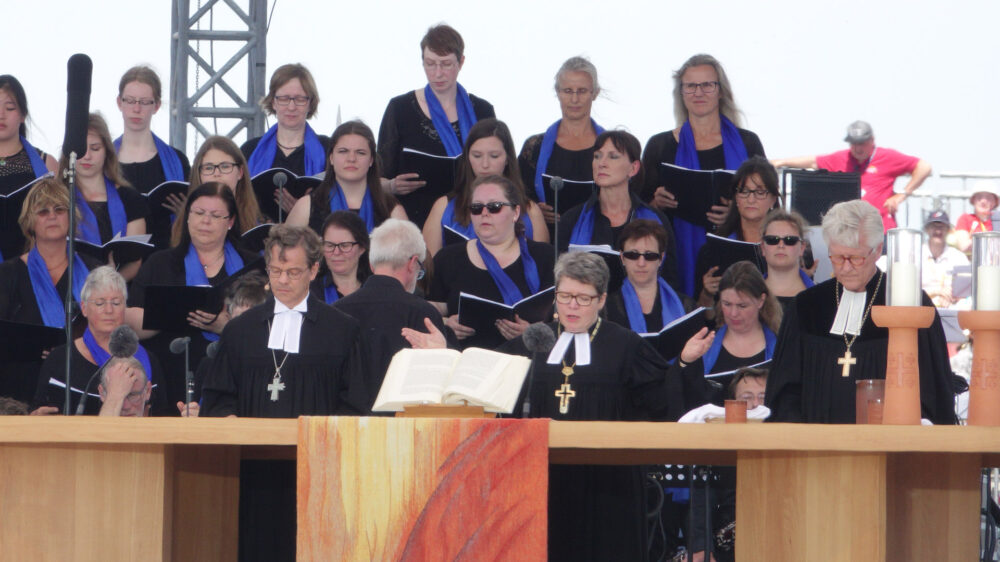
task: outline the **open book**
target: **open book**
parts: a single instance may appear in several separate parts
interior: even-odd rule
[[[78,253],[89,255],[103,263],[107,262],[110,254],[114,253],[116,263],[126,263],[145,258],[156,249],[150,241],[152,234],[122,236],[118,234],[104,244],[96,244],[79,238],[75,239],[75,248]]]
[[[454,244],[467,242],[470,238],[463,233],[447,225],[442,224],[444,244],[446,246]]]
[[[413,149],[405,146],[401,151],[400,169],[401,173],[417,173],[420,180],[426,181],[428,186],[433,186],[448,191],[454,187],[458,168],[459,156],[435,155]]]
[[[561,213],[587,201],[594,192],[595,186],[594,181],[587,181],[571,180],[562,178],[563,185],[559,192],[559,203],[557,211]],[[553,176],[543,173],[542,178],[543,188],[547,203],[554,206],[555,198],[555,193],[551,186]],[[529,194],[534,192],[533,186],[529,186]]]
[[[463,352],[447,349],[403,349],[393,356],[372,411],[385,412],[402,411],[404,406],[423,404],[466,405],[483,406],[487,412],[512,413],[531,363],[528,358],[477,348],[468,348]]]
[[[626,274],[619,251],[606,244],[598,245],[568,244],[568,252],[583,251],[597,255],[603,259],[608,267],[610,275],[607,291],[610,294],[619,290],[624,281]]]
[[[659,169],[660,179],[664,187],[675,196],[678,206],[674,214],[693,224],[697,224],[707,228],[711,227],[706,215],[713,205],[720,204],[720,197],[731,198],[735,172],[730,170],[694,170],[663,162]]]
[[[670,361],[679,355],[687,341],[701,330],[706,324],[703,314],[705,307],[700,307],[691,312],[674,320],[663,327],[659,332],[638,334],[648,341],[664,359]]]
[[[497,319],[515,320],[515,314],[524,320],[530,323],[538,322],[547,320],[554,301],[554,286],[524,298],[512,305],[487,299],[463,292],[460,293],[458,308],[459,324],[475,329],[479,333],[486,333],[490,330],[496,330],[495,323]]]
[[[762,274],[766,274],[767,268],[759,244],[721,237],[710,233],[706,237],[705,249],[708,266],[720,266],[716,274],[721,276],[730,266],[739,261],[751,261]]]
[[[279,217],[279,209],[274,197],[275,192],[278,188],[274,180],[275,176],[279,173],[284,173],[286,179],[283,187],[291,196],[297,199],[302,197],[310,190],[318,187],[322,180],[314,176],[299,176],[284,168],[273,168],[263,171],[252,177],[251,182],[262,213],[271,219],[277,221]]]

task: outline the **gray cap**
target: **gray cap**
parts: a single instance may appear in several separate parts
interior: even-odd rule
[[[873,130],[870,124],[864,121],[859,120],[850,124],[847,129],[847,134],[843,141],[853,144],[863,143],[873,138]]]

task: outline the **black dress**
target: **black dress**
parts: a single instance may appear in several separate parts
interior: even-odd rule
[[[434,274],[427,301],[447,303],[449,316],[458,313],[459,293],[464,292],[498,302],[503,302],[502,294],[487,270],[476,267],[469,258],[465,245],[455,244],[442,248],[434,258]],[[551,245],[528,240],[527,247],[536,264],[540,281],[539,290],[546,289],[554,284],[553,270],[554,266],[553,249]],[[470,337],[459,341],[461,348],[476,347],[493,349],[507,341],[496,329],[490,333],[477,333]],[[524,297],[531,295],[525,279],[523,260],[520,257],[504,269]]]
[[[514,411],[521,414],[524,395],[531,393],[531,417],[586,421],[675,421],[683,412],[681,380],[667,375],[667,364],[645,341],[633,332],[612,322],[602,321],[591,344],[591,365],[575,367],[570,383],[576,394],[571,400],[567,414],[560,413],[560,399],[554,394],[564,382],[561,364],[546,364],[547,354],[539,354],[533,358],[534,376],[526,385]],[[549,476],[549,560],[595,561],[618,560],[641,561],[648,559],[644,493],[643,487],[644,473],[640,467],[551,465]],[[500,351],[531,357],[520,337],[500,347]],[[568,365],[574,362],[575,350],[572,344],[564,359]]]
[[[127,223],[140,219],[146,219],[149,214],[149,208],[147,200],[134,189],[130,187],[118,186],[117,191],[124,208]],[[114,236],[107,201],[96,202],[88,201],[88,206],[95,216],[102,243],[106,243]]]
[[[876,327],[869,315],[851,349],[856,361],[846,378],[842,376],[842,367],[836,360],[843,356],[846,348],[843,336],[829,333],[837,308],[835,290],[842,294],[843,288],[834,278],[798,293],[792,306],[788,308],[778,336],[766,393],[766,405],[773,411],[768,421],[783,422],[835,423],[855,423],[856,381],[864,379],[885,379],[887,363],[888,329]],[[939,316],[935,313],[934,323],[928,328],[918,330],[918,354],[921,416],[937,424],[955,424],[953,373],[950,366],[946,341]],[[875,305],[885,304],[886,282],[884,278],[875,297]],[[877,272],[867,284],[867,293],[870,300],[881,274]],[[928,296],[923,292],[923,306],[934,306]]]
[[[27,154],[23,148],[20,152],[5,159],[3,166],[0,166],[0,194],[8,195],[31,182],[37,178]],[[4,224],[0,233],[0,255],[7,261],[25,252],[25,239],[16,220],[19,209],[14,211],[12,223]],[[47,157],[46,153],[36,148],[38,154],[44,162]]]
[[[447,153],[430,118],[426,116],[420,108],[415,92],[411,91],[390,100],[383,116],[378,135],[378,153],[381,159],[381,172],[384,178],[395,178],[400,172],[402,148],[409,148],[435,155],[446,155]],[[432,206],[436,200],[450,192],[454,186],[450,185],[426,185],[408,194],[396,196],[407,212],[409,220],[422,227]],[[495,117],[494,107],[488,102],[471,94],[470,98],[477,120]],[[462,138],[458,121],[451,123],[455,133]]]
[[[158,152],[153,158],[144,162],[121,164],[122,171],[125,178],[140,194],[145,194],[166,181],[160,156]],[[147,232],[152,235],[151,242],[157,249],[164,249],[169,247],[171,224],[168,213],[162,213],[155,209],[149,209],[149,216],[147,220]],[[191,174],[191,166],[184,152],[172,147],[180,160],[183,171],[183,177],[181,181],[187,181]]]
[[[304,145],[301,145],[287,155],[279,147],[275,152],[275,156],[270,168],[283,168],[288,170],[299,176],[305,175],[305,152]],[[261,137],[255,137],[244,142],[240,149],[244,156],[248,161],[259,143]],[[318,139],[322,145],[325,154],[329,151],[330,137],[317,134]]]
[[[308,196],[311,198],[310,205],[310,212],[308,222],[308,226],[318,234],[322,238],[323,234],[322,227],[327,217],[331,214],[330,203],[330,192],[321,195],[318,191],[314,191]],[[389,217],[380,215],[377,208],[373,208],[373,221],[375,227],[379,226]],[[359,213],[361,209],[348,209],[355,213]]]
[[[575,182],[591,182],[589,186],[581,186],[567,182],[559,193],[559,204],[557,212],[561,213],[586,201],[594,193],[593,176],[593,149],[569,150],[562,147],[555,142],[546,169],[543,173]],[[528,195],[533,200],[538,201],[535,185],[535,178],[541,146],[544,134],[537,134],[528,138],[523,145],[518,160],[523,184]],[[555,202],[555,196],[551,189],[544,185],[546,201],[551,205]]]

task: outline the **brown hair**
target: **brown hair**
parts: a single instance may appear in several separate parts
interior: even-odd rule
[[[175,231],[179,228],[176,226],[181,224],[179,240],[174,246],[186,249],[190,248],[191,240],[189,228],[190,210],[195,201],[203,197],[216,197],[222,199],[226,205],[228,213],[232,216],[236,209],[236,202],[232,191],[224,184],[220,182],[207,182],[189,191],[182,217],[175,219]],[[227,240],[232,243],[236,243],[236,236],[231,228],[226,235]]]
[[[154,98],[157,103],[161,103],[161,95],[162,89],[160,79],[154,70],[148,66],[143,65],[139,65],[131,68],[126,71],[121,78],[119,84],[119,96],[123,95],[124,88],[131,82],[137,82],[148,85],[152,88]]]
[[[737,385],[745,379],[749,378],[754,379],[762,379],[765,383],[769,375],[769,369],[764,368],[742,367],[736,371],[730,384],[728,387],[728,395],[734,398]]]
[[[461,35],[453,28],[447,24],[441,23],[428,29],[420,43],[422,57],[424,49],[428,49],[440,56],[445,56],[449,54],[455,54],[460,63],[464,55],[464,42]]]
[[[472,219],[467,208],[472,197],[472,186],[476,179],[475,174],[469,161],[469,156],[472,145],[479,140],[486,138],[496,138],[500,140],[506,155],[506,162],[502,175],[513,184],[521,193],[520,197],[521,201],[528,201],[523,187],[517,155],[509,128],[505,123],[495,118],[488,118],[479,121],[470,129],[464,145],[462,154],[459,159],[459,167],[456,177],[456,185],[447,198],[454,198],[454,218],[460,224],[467,226]],[[527,208],[522,208],[522,214],[527,212]]]
[[[623,130],[607,130],[597,136],[593,148],[594,152],[600,150],[606,142],[610,141],[615,149],[626,155],[630,163],[635,162],[640,162],[640,167],[638,172],[628,180],[630,192],[635,185],[637,187],[643,185],[643,177],[644,173],[641,163],[641,145],[639,141],[635,136],[628,132]]]
[[[322,255],[322,245],[320,237],[310,228],[306,226],[293,226],[285,224],[278,224],[271,228],[268,236],[265,242],[264,255],[266,263],[270,266],[271,250],[275,247],[279,247],[279,257],[283,259],[285,254],[285,250],[300,246],[304,251],[309,268],[318,263]]]
[[[60,205],[68,207],[70,203],[68,189],[62,182],[52,177],[48,177],[40,180],[30,189],[23,203],[18,219],[18,223],[26,239],[26,249],[33,247],[35,242],[33,229],[34,215],[36,211],[49,205],[54,206]]]
[[[282,65],[275,70],[270,79],[268,93],[260,102],[260,106],[267,115],[275,115],[273,105],[276,91],[292,80],[297,78],[306,94],[310,98],[306,118],[311,118],[316,114],[320,100],[316,84],[309,70],[303,64],[296,63]]]
[[[366,183],[375,208],[375,216],[383,220],[390,217],[392,211],[398,203],[395,197],[383,190],[381,185],[380,158],[376,148],[376,140],[371,128],[359,120],[350,120],[337,127],[331,136],[328,148],[326,152],[326,166],[323,181],[314,189],[313,202],[324,207],[329,207],[331,189],[337,180],[331,160],[334,151],[339,140],[343,137],[351,134],[360,136],[366,140],[372,157],[372,163],[367,172]]]
[[[779,209],[782,205],[777,172],[773,165],[764,157],[756,155],[747,159],[740,165],[735,174],[730,189],[731,202],[729,208],[729,212],[725,222],[719,229],[720,236],[728,236],[734,232],[738,234],[740,240],[746,240],[746,236],[742,229],[742,223],[736,201],[736,193],[752,175],[758,175],[768,193],[775,197],[775,203],[773,209]]]
[[[798,232],[799,238],[804,238],[808,224],[802,215],[793,210],[789,211],[781,208],[775,208],[768,213],[762,223],[760,229],[762,237],[770,224],[777,222],[785,222],[791,224]]]
[[[498,175],[490,175],[478,178],[473,182],[469,190],[469,200],[471,201],[473,192],[480,186],[489,184],[499,186],[502,190],[508,202],[518,207],[520,213],[515,224],[515,236],[523,236],[525,231],[525,221],[529,220],[526,215],[526,198],[524,194],[523,189],[519,189],[517,185],[506,177]],[[465,211],[468,212],[467,206]]]
[[[666,250],[668,245],[669,236],[665,228],[658,222],[646,219],[636,219],[627,223],[619,235],[619,249],[623,250],[626,242],[630,240],[651,237],[656,241],[659,254],[663,254]]]
[[[90,113],[88,120],[88,134],[93,133],[98,136],[105,150],[103,173],[113,184],[119,187],[131,187],[130,183],[125,179],[119,163],[118,156],[113,143],[108,126],[104,118],[99,113]],[[59,170],[56,177],[63,177],[68,165],[69,155],[64,153],[59,160]]]
[[[764,304],[759,313],[759,320],[777,335],[782,319],[782,309],[774,295],[770,292],[760,271],[750,261],[740,261],[732,265],[723,273],[718,290],[719,296],[725,289],[731,289],[755,299],[765,296]],[[724,322],[724,314],[717,314],[717,322],[720,327]]]

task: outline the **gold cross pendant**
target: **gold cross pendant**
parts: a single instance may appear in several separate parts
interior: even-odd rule
[[[837,363],[842,366],[842,377],[848,377],[850,373],[850,368],[857,363],[857,359],[852,356],[851,352],[849,349],[845,351],[844,357],[838,358]]]
[[[560,398],[560,403],[559,410],[562,415],[568,413],[570,399],[576,396],[575,391],[571,389],[571,385],[567,382],[562,384],[559,390],[555,391],[554,395]]]

